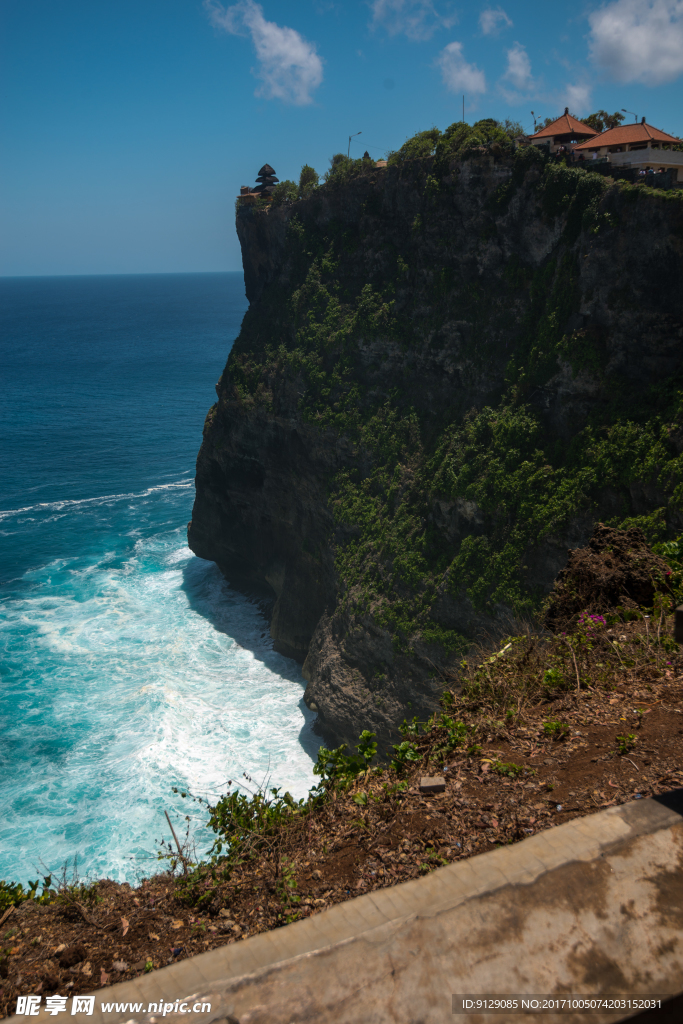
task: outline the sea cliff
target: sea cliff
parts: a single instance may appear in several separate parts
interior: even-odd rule
[[[493,147],[414,159],[405,147],[385,170],[358,162],[294,203],[236,209],[249,308],[217,389],[218,401],[208,413],[197,465],[196,496],[188,542],[198,556],[216,561],[230,581],[263,600],[276,648],[303,662],[307,700],[328,743],[354,742],[363,727],[389,741],[405,717],[424,718],[437,708],[439,693],[474,639],[536,614],[571,549],[585,543],[597,520],[642,527],[652,540],[683,530],[683,193],[660,193],[551,163],[532,150],[512,154]]]

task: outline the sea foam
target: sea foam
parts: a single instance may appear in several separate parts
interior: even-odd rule
[[[31,570],[0,607],[0,647],[5,670],[0,705],[6,725],[0,827],[0,877],[25,879],[42,869],[55,870],[77,856],[81,871],[128,881],[154,869],[157,843],[168,831],[163,811],[170,811],[181,833],[188,826],[200,851],[210,842],[204,808],[171,792],[175,788],[211,800],[235,784],[251,789],[269,783],[303,796],[313,782],[312,761],[318,745],[311,730],[313,716],[302,702],[304,683],[297,665],[274,651],[260,610],[229,587],[214,564],[196,558],[186,546],[183,527],[150,532],[151,520],[170,516],[158,503],[185,504],[186,483],[100,499],[43,504],[36,510],[47,530],[56,504],[83,521],[86,551]],[[87,534],[94,509],[113,529]],[[129,527],[113,548],[117,524]],[[14,512],[16,523],[27,509]]]
[[[215,387],[247,306],[241,273],[0,280],[0,362],[3,368],[3,401],[0,405],[0,793],[0,878],[24,881],[78,858],[80,873],[131,880],[158,867],[155,842],[170,837],[164,813],[167,809],[180,833],[189,825],[201,850],[210,844],[205,808],[173,793],[173,787],[211,800],[235,783],[252,788],[267,781],[302,796],[313,782],[312,765],[318,745],[311,731],[311,714],[302,703],[304,685],[298,665],[274,653],[260,610],[226,584],[215,565],[194,557],[186,546],[186,525],[192,513],[194,467],[206,412],[215,400]]]

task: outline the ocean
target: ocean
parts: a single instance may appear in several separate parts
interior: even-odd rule
[[[194,470],[204,418],[215,397],[215,387],[247,306],[241,273],[0,279],[0,354],[3,384],[0,420],[0,879],[22,881],[76,866],[80,877],[105,877],[131,882],[158,869],[158,842],[170,838],[165,810],[179,833],[189,832],[199,852],[212,840],[202,805],[173,793],[174,788],[210,800],[232,787],[278,786],[302,797],[314,782],[312,768],[319,744],[312,731],[313,714],[303,705],[304,682],[298,665],[273,651],[265,619],[254,604],[228,586],[214,564],[195,557],[187,547],[186,532],[194,496]]]

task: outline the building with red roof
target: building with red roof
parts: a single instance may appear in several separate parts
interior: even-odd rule
[[[585,141],[575,147],[575,155],[590,160],[602,160],[614,165],[630,167],[638,170],[673,171],[672,178],[683,183],[683,152],[675,151],[673,147],[681,144],[681,140],[647,124],[644,117],[640,123],[619,126],[605,131],[596,137]]]
[[[529,143],[536,145],[548,146],[551,153],[557,152],[561,147],[572,150],[579,144],[600,134],[596,130],[580,121],[571,115],[566,107],[563,115],[528,138]]]

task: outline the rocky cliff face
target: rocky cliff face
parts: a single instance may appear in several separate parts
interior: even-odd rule
[[[405,716],[425,717],[435,709],[439,693],[473,638],[534,612],[567,559],[568,548],[585,543],[597,517],[672,533],[683,529],[683,412],[680,395],[683,354],[683,205],[680,196],[613,184],[593,174],[545,165],[535,153],[514,159],[480,155],[439,168],[425,159],[330,182],[296,203],[268,209],[244,207],[236,214],[250,308],[217,388],[218,400],[206,419],[189,542],[196,554],[216,561],[230,581],[258,596],[268,608],[277,649],[304,662],[308,701],[328,742],[354,742],[363,727],[391,739]]]

